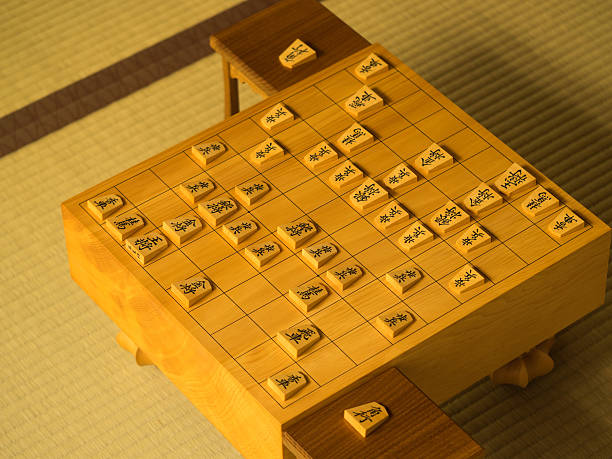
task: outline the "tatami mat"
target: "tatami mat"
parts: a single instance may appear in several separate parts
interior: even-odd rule
[[[239,457],[237,452],[155,367],[140,368],[113,341],[117,328],[69,277],[59,205],[63,200],[221,120],[223,101],[220,59],[213,55],[0,159],[0,303],[2,310],[0,317],[0,456],[45,457]],[[539,2],[455,1],[328,0],[324,4],[373,43],[379,41],[453,100],[609,224],[612,220],[611,76],[612,11],[609,2],[544,0]],[[442,407],[494,457],[612,457],[612,307],[609,294],[606,305],[560,335],[553,353],[557,368],[524,390],[492,386],[486,379]],[[102,2],[88,9],[95,20],[88,27],[76,19],[90,2],[4,2],[0,7],[4,30],[0,31],[1,114],[7,113],[211,15],[220,9],[218,2],[149,2]],[[126,35],[124,42],[100,24],[114,24]],[[258,99],[247,90],[241,90],[244,108]]]

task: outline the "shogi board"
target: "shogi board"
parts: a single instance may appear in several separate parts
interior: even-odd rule
[[[246,457],[281,457],[281,430],[383,369],[395,366],[439,404],[599,306],[604,299],[610,228],[381,46],[374,45],[289,88],[67,201],[62,206],[71,272],[74,279]],[[206,223],[201,232],[178,247],[172,243],[157,257],[143,267],[87,211],[86,201],[100,195],[115,193],[126,201],[120,212],[137,211],[148,222],[136,235],[160,229],[162,222],[197,210],[177,192],[180,184],[195,178],[211,179],[217,186],[205,201],[223,194],[235,198],[234,186],[260,178],[271,186],[269,193],[247,208],[238,201],[240,209],[228,221],[247,218],[257,223],[259,230],[236,248],[226,241],[221,230]],[[456,230],[407,255],[398,247],[398,235],[418,219],[427,224],[434,211],[451,200],[457,203],[483,181],[490,185],[514,161],[523,166],[562,203],[559,208],[530,219],[518,209],[528,190],[474,219],[492,236],[492,243],[464,255],[455,248]],[[348,158],[369,177],[379,182],[402,161],[409,164],[434,141],[455,157],[452,166],[389,194],[410,212],[410,219],[386,232],[375,227],[372,219],[389,200],[362,214],[349,205],[349,191],[337,191],[329,184],[330,171]],[[374,135],[375,141],[328,164],[323,170],[312,171],[304,163],[304,154],[325,139],[339,152],[338,137],[355,122],[342,108],[346,99],[363,85],[352,71],[371,51],[382,57],[391,67],[367,85],[384,98],[384,107],[359,122]],[[289,288],[314,279],[329,286],[324,272],[331,266],[346,262],[360,265],[365,275],[340,294],[329,288],[329,297],[305,314],[286,298]],[[339,253],[326,265],[315,271],[300,255],[300,249],[290,250],[275,234],[277,226],[307,216],[320,230],[308,244],[325,239],[337,246]],[[270,136],[258,123],[264,114],[280,101],[295,114],[295,120],[272,137],[286,150],[282,161],[262,171],[249,164],[249,151]],[[323,338],[297,359],[290,357],[275,339],[276,331],[309,321],[319,328]],[[189,309],[184,309],[169,290],[172,283],[202,273],[214,284],[213,292]],[[310,380],[305,388],[284,403],[277,400],[266,386],[266,378],[284,370],[300,371]],[[416,320],[391,342],[374,325],[377,316],[396,306],[408,307]],[[564,205],[585,220],[585,227],[560,242],[549,235],[545,227]],[[281,246],[281,253],[258,271],[244,256],[244,246],[269,238]],[[468,262],[487,278],[485,284],[460,296],[448,287],[450,278]],[[384,282],[387,272],[411,265],[422,271],[423,278],[401,296]],[[204,168],[190,154],[192,144],[219,140],[228,151]]]

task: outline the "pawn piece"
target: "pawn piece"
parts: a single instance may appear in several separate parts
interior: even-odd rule
[[[192,215],[189,215],[164,221],[162,227],[163,232],[167,235],[170,240],[177,245],[180,245],[192,237],[202,229],[202,224],[199,219]]]
[[[412,266],[396,270],[386,273],[385,280],[392,290],[401,295],[420,280],[422,277],[421,271]]]
[[[221,196],[199,204],[198,207],[198,211],[211,226],[215,227],[220,223],[238,210],[237,204],[231,199],[225,196]]]
[[[277,333],[277,338],[282,347],[295,359],[302,355],[320,339],[321,335],[315,326],[309,323],[306,324],[298,325],[282,330]]]
[[[304,218],[287,224],[279,225],[277,228],[277,233],[280,239],[292,249],[296,249],[309,239],[313,237],[317,232],[317,229],[313,222],[308,219]]]
[[[365,85],[346,100],[344,109],[354,118],[360,120],[383,107],[384,103],[382,97],[366,85]]]
[[[511,198],[520,193],[528,190],[536,185],[536,179],[520,165],[514,162],[494,183],[496,189],[506,197]]]
[[[237,246],[258,230],[256,223],[251,220],[247,219],[242,219],[244,220],[239,220],[223,225],[222,229],[222,233],[232,242],[234,246]]]
[[[165,237],[159,231],[153,231],[142,236],[136,236],[126,239],[125,246],[130,252],[134,254],[139,263],[143,266],[160,253],[169,245]]]
[[[284,151],[282,147],[275,142],[272,138],[265,139],[265,141],[253,148],[249,155],[249,161],[255,166],[259,168],[263,168],[279,161],[284,155]]]
[[[573,211],[568,208],[566,208],[551,220],[547,228],[548,233],[550,234],[559,241],[563,241],[570,235],[583,228],[585,224],[583,219],[576,215]]]
[[[418,171],[427,177],[431,176],[434,173],[447,168],[453,163],[453,156],[435,143],[434,143],[419,155],[415,160],[414,164]]]
[[[367,177],[360,186],[351,192],[349,196],[349,201],[352,206],[361,212],[365,212],[373,207],[378,203],[381,203],[388,198],[388,192],[381,186],[371,178]]]
[[[212,292],[213,287],[209,279],[203,275],[199,274],[186,280],[175,282],[171,284],[171,290],[172,292],[184,307],[188,308]]]
[[[355,75],[363,82],[368,83],[374,79],[377,76],[387,71],[389,67],[387,63],[381,58],[377,54],[372,53],[357,65],[357,66],[354,70]]]
[[[298,371],[284,370],[267,378],[267,385],[273,393],[279,400],[284,402],[293,396],[307,385],[308,381],[304,373]]]
[[[269,185],[265,182],[261,180],[254,180],[235,187],[235,192],[237,196],[243,204],[249,206],[263,197],[270,189]]]
[[[315,269],[318,269],[326,263],[338,253],[338,250],[335,245],[328,241],[323,241],[302,249],[302,256],[309,265]]]
[[[273,107],[260,119],[260,125],[270,133],[275,133],[291,123],[294,119],[294,115],[283,103],[278,103]]]
[[[408,227],[399,237],[398,241],[400,248],[406,251],[410,251],[433,241],[434,235],[425,225],[417,221]]]
[[[191,205],[195,205],[195,203],[211,192],[215,189],[215,185],[213,181],[206,179],[196,179],[184,183],[179,186],[179,191],[183,196]]]
[[[385,421],[390,417],[384,406],[376,402],[372,402],[344,410],[344,418],[363,438],[370,434],[380,426]]]
[[[391,171],[388,175],[383,178],[383,183],[385,187],[392,191],[398,190],[403,187],[417,182],[418,178],[416,174],[405,163],[401,163]]]
[[[325,141],[323,141],[310,150],[304,157],[304,162],[310,170],[316,171],[321,169],[338,158],[338,153]]]
[[[410,217],[409,212],[400,205],[396,200],[391,200],[374,218],[374,224],[381,230],[386,230],[408,221]]]
[[[503,203],[502,197],[489,186],[483,182],[480,185],[467,195],[463,202],[466,209],[475,216],[480,216],[483,212],[496,207]]]
[[[123,206],[123,200],[120,195],[113,194],[109,194],[92,199],[87,201],[87,206],[89,210],[100,223],[104,221],[109,216]]]
[[[261,268],[280,253],[281,249],[279,245],[272,240],[266,240],[245,248],[245,255],[257,268]]]
[[[359,279],[363,275],[363,271],[360,266],[355,264],[345,263],[327,271],[326,276],[331,286],[335,288],[338,292],[342,292]]]
[[[342,133],[338,139],[338,145],[344,153],[350,153],[364,146],[374,142],[374,138],[372,134],[364,128],[359,123],[355,123]]]
[[[329,178],[329,180],[333,187],[338,190],[343,191],[363,177],[363,172],[349,160],[347,160],[338,166],[332,173]]]
[[[378,316],[375,322],[376,328],[386,337],[391,340],[392,340],[410,325],[415,322],[415,320],[411,312],[404,306],[399,306],[388,311]]]
[[[435,211],[430,221],[432,228],[440,235],[445,235],[452,231],[460,228],[468,224],[470,220],[470,216],[452,201],[448,201],[443,207]]]
[[[279,55],[279,61],[285,68],[291,69],[316,59],[317,57],[316,51],[308,46],[301,39],[296,39],[292,44]]]
[[[559,206],[559,200],[547,190],[541,186],[538,186],[533,192],[529,194],[525,200],[521,203],[520,210],[529,217],[534,218],[546,212]]]
[[[485,283],[485,279],[471,264],[467,264],[456,273],[449,281],[449,286],[452,291],[457,294],[463,294]]]
[[[222,143],[217,141],[213,141],[211,142],[205,142],[197,144],[192,147],[192,154],[199,164],[205,167],[215,160],[220,156],[227,150],[226,146]]]
[[[472,225],[463,233],[459,237],[456,241],[456,245],[459,251],[465,254],[467,254],[491,242],[491,236],[477,223]]]
[[[288,294],[288,298],[305,313],[307,313],[323,300],[323,299],[329,295],[327,289],[323,283],[316,281],[311,281],[289,290]]]
[[[109,232],[116,239],[122,242],[128,237],[144,226],[145,222],[142,216],[134,212],[129,212],[106,220],[106,226]]]

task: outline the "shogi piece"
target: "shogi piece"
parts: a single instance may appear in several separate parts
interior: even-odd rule
[[[215,185],[213,181],[206,179],[196,179],[184,183],[179,186],[179,191],[182,195],[190,204],[195,205],[195,203],[207,195],[215,189]]]
[[[485,279],[472,265],[468,264],[462,268],[449,280],[449,288],[457,294],[461,294],[469,291],[485,283]]]
[[[276,398],[281,401],[286,401],[292,397],[306,386],[308,382],[307,378],[302,372],[296,371],[290,371],[284,370],[267,378],[267,384],[270,389]]]
[[[410,217],[409,212],[400,205],[396,200],[392,200],[374,218],[374,223],[380,230],[386,230],[399,225],[408,221]]]
[[[231,199],[226,196],[222,196],[199,204],[198,209],[199,212],[211,226],[215,227],[238,210],[237,204]]]
[[[372,53],[366,58],[357,65],[354,70],[355,75],[364,83],[368,83],[377,76],[387,71],[389,67],[387,63],[381,58],[377,54]]]
[[[213,287],[209,279],[202,275],[197,275],[185,280],[171,283],[171,290],[183,307],[188,308],[212,292]]]
[[[374,138],[372,134],[364,128],[359,123],[354,123],[351,127],[341,134],[338,140],[340,147],[344,153],[350,153],[364,146],[374,142]]]
[[[379,203],[381,203],[388,198],[388,192],[380,185],[368,176],[360,186],[350,193],[349,197],[349,201],[353,207],[362,212],[366,211]]]
[[[338,153],[325,141],[323,141],[310,150],[304,157],[304,162],[308,168],[314,171],[320,170],[337,159]]]
[[[503,198],[494,190],[490,186],[483,182],[478,187],[468,194],[468,196],[464,199],[463,203],[466,209],[471,213],[477,217],[487,210],[497,207],[503,203]]]
[[[241,243],[258,230],[257,224],[251,220],[247,219],[242,219],[223,225],[222,230],[223,234],[236,246]]]
[[[536,185],[536,179],[520,165],[514,162],[494,183],[496,189],[506,197],[511,198],[520,193],[530,189]]]
[[[416,268],[411,266],[386,273],[385,280],[392,290],[401,295],[414,285],[422,278],[422,273]]]
[[[466,212],[453,202],[449,201],[446,205],[434,212],[434,213],[430,221],[433,229],[440,235],[444,235],[467,224],[470,220],[470,216]]]
[[[349,160],[344,162],[333,171],[329,178],[331,185],[336,189],[342,191],[346,189],[358,181],[363,177],[363,172]]]
[[[137,213],[131,212],[106,220],[106,226],[109,232],[119,241],[123,241],[128,237],[144,226],[145,222],[143,217]]]
[[[404,163],[402,163],[392,170],[388,175],[383,178],[383,183],[386,188],[392,191],[397,190],[403,187],[417,182],[418,177],[411,168]]]
[[[390,416],[384,406],[376,402],[372,402],[344,410],[344,418],[362,437],[366,437],[383,424]]]
[[[417,221],[408,227],[407,230],[402,233],[398,240],[399,245],[401,249],[408,251],[424,245],[434,240],[434,234],[423,224]]]
[[[169,239],[177,245],[180,245],[192,237],[202,229],[202,224],[200,220],[194,216],[189,216],[181,217],[174,219],[167,220],[163,222],[162,229]]]
[[[119,196],[115,194],[109,194],[92,199],[87,202],[87,206],[90,211],[97,219],[100,223],[103,221],[109,216],[123,206],[123,199]]]
[[[404,306],[399,306],[401,307],[394,308],[378,316],[375,321],[376,328],[386,337],[391,340],[397,336],[411,324],[415,322],[415,320],[411,312]]]
[[[550,234],[559,241],[563,241],[568,236],[583,228],[585,224],[583,219],[582,219],[569,209],[566,208],[556,216],[549,224],[547,229]]]
[[[277,227],[277,233],[280,239],[288,245],[292,249],[296,249],[302,245],[305,242],[311,238],[317,233],[317,229],[314,223],[308,219],[300,219],[288,224],[281,225]]]
[[[277,338],[282,347],[294,358],[297,358],[302,355],[320,339],[321,335],[315,326],[309,323],[307,324],[297,325],[277,332]]]
[[[284,151],[282,147],[275,142],[272,138],[268,138],[252,150],[249,156],[249,161],[255,166],[260,168],[274,163],[281,159],[284,155]]]
[[[287,126],[294,120],[294,115],[286,106],[280,103],[271,108],[261,119],[259,124],[270,133],[275,133]]]
[[[309,312],[311,310],[325,298],[328,296],[329,292],[323,283],[316,281],[311,281],[289,290],[288,294],[288,298],[305,313]]]
[[[366,85],[365,85],[345,101],[345,110],[355,119],[359,120],[383,107],[384,103],[382,97]]]
[[[300,39],[296,39],[279,57],[280,62],[285,68],[291,69],[316,59],[317,57],[316,51],[310,47]]]
[[[326,263],[338,253],[337,247],[329,241],[323,241],[302,249],[302,256],[311,267],[318,269]]]
[[[326,272],[326,276],[331,286],[335,288],[337,291],[342,292],[358,280],[363,274],[361,267],[355,264],[343,264]]]
[[[492,238],[478,223],[472,225],[464,232],[460,235],[456,242],[457,249],[464,254],[467,254],[490,243]]]
[[[265,182],[261,180],[254,180],[235,187],[235,192],[237,196],[243,204],[250,206],[258,200],[262,198],[270,189],[269,185]]]
[[[547,211],[559,207],[559,200],[547,190],[541,186],[538,186],[521,204],[520,208],[523,213],[532,218],[539,216]]]
[[[207,142],[202,143],[192,146],[192,153],[198,162],[203,166],[207,166],[216,159],[220,156],[227,151],[225,144],[217,141]]]
[[[164,250],[169,245],[166,239],[159,231],[153,231],[141,236],[136,236],[126,239],[125,244],[126,248],[135,255],[140,264],[144,266],[148,262]]]
[[[438,145],[434,143],[417,157],[414,162],[414,164],[418,171],[427,177],[431,176],[434,172],[437,172],[447,168],[453,163],[453,156]]]
[[[256,267],[261,268],[280,253],[281,248],[277,243],[272,240],[265,240],[249,247],[245,248],[245,255]]]

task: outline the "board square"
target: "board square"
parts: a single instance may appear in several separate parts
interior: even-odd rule
[[[347,98],[359,89],[364,84],[346,70],[342,70],[316,84],[317,89],[318,88],[331,99],[335,102],[339,102]]]
[[[286,354],[274,340],[268,340],[242,355],[237,360],[240,365],[259,383],[263,382],[270,376],[279,372],[294,363],[292,359]]]
[[[429,323],[437,319],[450,311],[459,305],[459,301],[438,283],[432,283],[408,298],[406,302],[412,310],[414,310],[425,322]]]
[[[431,183],[427,181],[423,181],[422,183],[411,190],[397,197],[398,202],[412,214],[420,218],[430,213],[439,208],[448,201],[448,197],[445,195]]]
[[[343,336],[336,341],[337,346],[351,358],[355,362],[359,364],[373,356],[391,345],[389,341],[382,336],[380,332],[375,329],[368,321],[354,330]]]
[[[292,255],[271,267],[264,272],[264,277],[281,292],[285,293],[292,287],[303,284],[314,277],[314,272],[300,259],[298,255]],[[290,253],[288,249],[285,248],[285,253]]]
[[[422,90],[419,90],[414,93],[402,99],[393,105],[393,108],[411,123],[414,124],[442,109],[443,108]]]
[[[336,105],[332,105],[308,118],[306,121],[312,128],[322,136],[326,138],[330,138],[349,127],[354,121],[346,112]]]
[[[213,333],[244,317],[244,312],[225,295],[223,294],[207,301],[198,307],[197,305],[190,311],[190,315],[209,333]]]
[[[287,159],[271,168],[265,173],[266,178],[268,179],[272,186],[283,192],[290,190],[312,178],[312,172],[307,169],[298,159],[289,156]]]
[[[415,124],[416,127],[435,142],[441,141],[447,138],[465,128],[465,125],[450,113],[446,110],[440,110]]]
[[[172,283],[186,279],[198,273],[199,271],[198,267],[181,252],[177,250],[163,257],[155,259],[147,265],[146,269],[155,280],[167,290]]]
[[[482,181],[487,182],[498,176],[511,165],[511,161],[509,160],[494,148],[490,147],[466,160],[463,165]]]
[[[315,87],[308,87],[302,91],[285,99],[286,103],[299,118],[306,119],[333,105],[333,101],[331,100],[319,90]]]
[[[294,220],[302,216],[303,212],[285,196],[281,195],[267,202],[252,210],[252,214],[268,229],[271,231],[275,231],[278,226],[288,221]]]
[[[202,173],[202,168],[196,164],[193,160],[183,153],[181,153],[172,157],[150,169],[169,187],[173,187]]]
[[[353,157],[352,160],[365,174],[371,177],[376,177],[396,165],[400,159],[397,155],[385,145],[382,143],[376,143]]]
[[[217,232],[210,232],[182,248],[182,250],[189,259],[196,263],[199,268],[203,270],[212,265],[234,254],[235,250]]]
[[[304,320],[304,315],[294,307],[292,303],[284,297],[280,297],[254,311],[250,315],[251,319],[255,321],[269,336],[274,337],[278,331],[288,328]]]
[[[322,347],[316,351],[311,353],[300,360],[300,364],[317,383],[323,385],[328,383],[332,380],[354,367],[355,363],[348,357],[332,342],[327,345]]]
[[[558,244],[540,228],[534,225],[529,227],[523,231],[505,242],[506,246],[508,247],[522,259],[527,263],[531,263],[558,247]]]
[[[207,170],[210,176],[214,182],[226,190],[230,190],[235,186],[254,178],[259,175],[259,172],[240,155],[237,155],[216,165]]]
[[[124,181],[116,186],[120,193],[124,195],[131,203],[137,206],[169,189],[153,172],[147,170]]]
[[[479,185],[480,180],[461,164],[457,163],[434,178],[430,179],[432,184],[451,199],[455,199]]]
[[[325,203],[330,202],[335,199],[337,195],[323,182],[318,178],[313,178],[286,192],[286,197],[305,213],[308,213]]]
[[[467,262],[461,255],[446,243],[441,243],[436,245],[419,255],[413,258],[414,262],[418,264],[428,274],[436,280],[441,278],[452,271],[458,269]]]
[[[390,105],[417,91],[418,89],[411,81],[404,77],[404,75],[396,71],[389,71],[383,78],[370,85],[376,92],[382,96],[386,104]]]
[[[233,357],[238,357],[266,341],[268,338],[264,332],[257,325],[253,320],[248,317],[242,317],[242,318],[226,326],[213,334],[214,339]]]
[[[258,274],[255,268],[240,254],[234,253],[211,266],[206,270],[206,274],[224,291],[227,291]]]
[[[355,254],[374,244],[382,239],[383,235],[364,219],[360,219],[333,233],[332,236],[341,246],[351,254]]]
[[[274,139],[284,148],[286,153],[293,155],[297,155],[319,143],[323,140],[323,137],[305,122],[302,121],[275,135]]]
[[[403,118],[397,111],[390,107],[386,107],[369,116],[363,121],[363,126],[374,135],[377,139],[384,140],[402,130],[410,127],[410,123]]]
[[[344,300],[340,300],[310,316],[310,319],[316,327],[332,340],[334,340],[360,325],[366,320],[360,315]]]
[[[331,234],[340,229],[345,227],[359,219],[360,219],[360,215],[342,198],[337,198],[321,206],[314,210],[310,214],[316,224],[326,232]]]
[[[388,239],[383,239],[370,247],[355,255],[355,258],[368,270],[375,276],[379,277],[398,265],[408,260],[408,256],[403,252],[392,242]]]
[[[401,300],[384,284],[380,280],[376,279],[345,297],[345,301],[351,305],[357,312],[367,320],[379,314],[390,305],[396,304]]]
[[[168,190],[139,205],[139,209],[145,218],[157,226],[161,226],[164,220],[169,220],[177,217],[191,210],[189,206],[171,190]]]
[[[432,140],[414,126],[408,128],[401,131],[386,139],[385,140],[385,144],[395,152],[398,156],[404,160],[410,159],[420,153],[432,143]]]
[[[269,136],[256,122],[249,118],[226,129],[220,132],[219,136],[222,140],[226,144],[237,152],[241,152],[262,142]]]
[[[531,221],[512,206],[508,205],[504,205],[489,215],[481,219],[480,222],[488,231],[493,236],[494,236],[503,242],[513,236],[519,233],[532,225]]]
[[[282,293],[277,290],[262,274],[259,274],[243,282],[226,292],[227,296],[237,304],[244,312],[249,313],[274,300],[281,297]]]
[[[497,283],[509,276],[518,271],[527,264],[521,259],[504,244],[500,244],[476,258],[472,262],[474,266],[488,279]]]
[[[490,147],[490,145],[470,128],[466,128],[449,137],[441,142],[441,146],[446,150],[450,152],[457,161],[464,161],[481,152]]]

